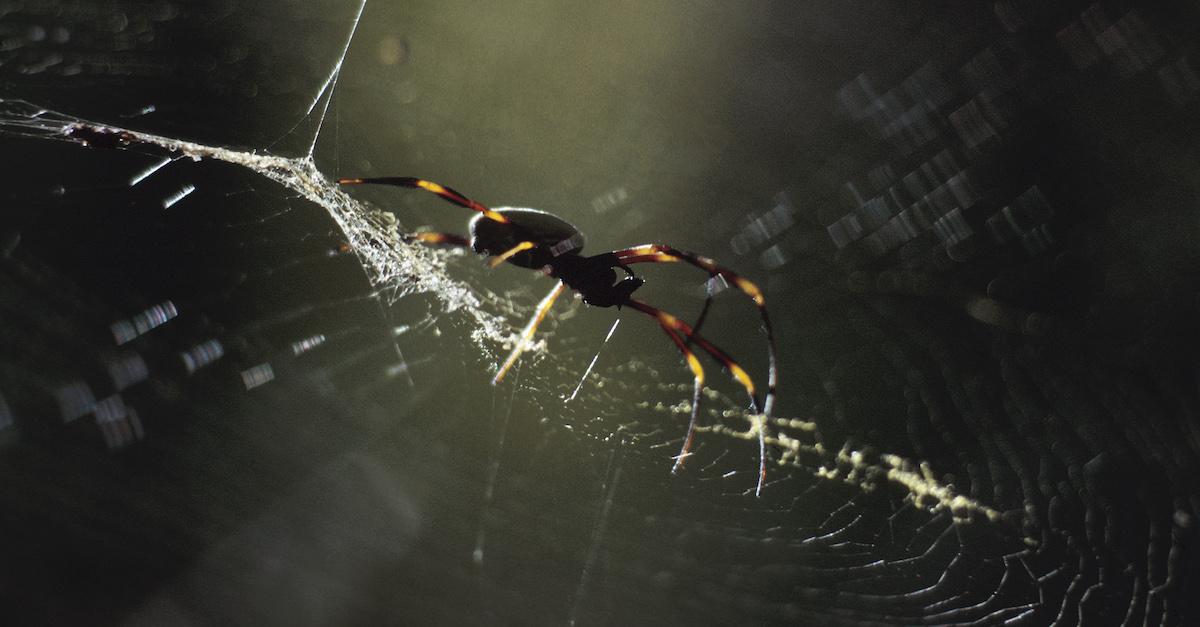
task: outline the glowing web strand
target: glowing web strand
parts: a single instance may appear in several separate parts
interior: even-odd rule
[[[572,393],[564,402],[569,402],[575,399],[587,378],[591,373],[598,360],[601,352],[613,335],[621,319],[617,318],[613,323],[611,327],[596,353],[589,364],[576,387]]]
[[[361,1],[340,54],[329,74],[304,113],[290,129],[267,146],[271,147],[293,132],[311,115],[324,97],[324,104],[318,119],[317,126],[307,147],[305,154],[309,156],[313,155],[316,143],[320,135],[320,131],[324,123],[334,90],[350,46],[362,17],[366,4],[366,0]]]
[[[313,132],[312,139],[305,154],[311,156],[314,152],[316,143],[325,120],[328,109],[333,97],[333,93],[351,43],[356,32],[366,5],[366,0],[361,0],[360,4],[338,60],[332,69],[321,91],[326,93],[325,101],[319,116],[317,128]],[[309,114],[312,110],[317,101],[315,99],[313,105],[310,105]]]

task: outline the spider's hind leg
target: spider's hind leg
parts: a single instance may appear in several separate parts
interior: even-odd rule
[[[436,245],[445,245],[471,248],[471,241],[469,237],[450,233],[426,231],[420,231],[412,233],[406,234],[401,236],[404,241],[414,241]]]

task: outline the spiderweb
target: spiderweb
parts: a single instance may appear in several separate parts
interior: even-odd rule
[[[1177,291],[1137,291],[1137,272],[1094,250],[1096,226],[1071,214],[1072,164],[1044,163],[1039,177],[1007,167],[1004,153],[1036,143],[1034,101],[1104,116],[1046,87],[1028,48],[1050,27],[1077,69],[1057,69],[1097,92],[1113,77],[1155,76],[1174,120],[1195,107],[1187,46],[1173,44],[1162,16],[1084,8],[1055,14],[1000,2],[988,18],[1009,36],[973,32],[950,42],[967,61],[921,56],[959,15],[930,23],[898,69],[841,80],[824,91],[842,124],[805,142],[839,142],[784,192],[752,195],[751,208],[713,226],[729,245],[712,256],[759,269],[780,334],[784,392],[779,416],[751,415],[732,384],[712,365],[697,448],[681,475],[668,472],[690,410],[691,383],[665,336],[632,314],[561,302],[516,370],[496,389],[486,384],[550,282],[510,268],[489,271],[471,255],[406,243],[397,236],[424,222],[454,227],[437,200],[378,190],[344,192],[330,175],[394,174],[332,141],[351,122],[336,108],[362,48],[401,65],[422,48],[389,32],[362,34],[386,21],[365,4],[272,7],[308,19],[328,9],[324,53],[297,75],[316,86],[289,90],[263,107],[296,113],[275,132],[207,143],[149,116],[172,101],[126,108],[132,117],[78,113],[79,93],[49,89],[40,78],[80,76],[81,93],[92,93],[107,67],[123,85],[168,69],[119,56],[146,43],[136,36],[191,19],[235,14],[218,3],[197,14],[128,3],[90,50],[58,52],[54,23],[77,36],[94,12],[6,8],[31,44],[3,61],[24,68],[0,101],[0,141],[39,160],[16,171],[57,182],[18,198],[32,207],[4,230],[9,327],[0,401],[5,466],[17,478],[4,506],[19,513],[8,533],[11,563],[32,563],[19,545],[64,547],[29,576],[4,575],[35,615],[62,584],[57,572],[104,561],[141,574],[97,599],[66,583],[67,595],[115,622],[369,621],[647,623],[995,624],[1185,622],[1191,608],[1177,592],[1194,577],[1195,403],[1169,358],[1154,363],[1152,381],[1130,375],[1128,356],[1164,349]],[[724,289],[704,329],[761,377],[764,347],[748,304]],[[635,206],[660,200],[646,183],[628,182],[592,193],[589,235],[605,224],[621,236],[656,223]],[[178,266],[175,272],[129,284],[95,267],[122,223],[147,225],[136,237],[169,241],[120,267]],[[1118,309],[1131,299],[1158,308],[1131,339],[1098,341],[1067,331],[1078,311]],[[711,285],[683,269],[652,269],[645,299],[694,313]],[[417,108],[403,134],[456,147],[462,142],[436,110]],[[471,31],[468,11],[418,11],[407,34]],[[763,498],[752,498],[759,428],[768,430],[769,480]],[[88,524],[35,527],[64,501]],[[224,48],[231,76],[245,77],[254,54]],[[388,87],[400,102],[437,83],[413,78]],[[1093,313],[1087,323],[1127,330],[1126,313]],[[881,46],[911,44],[880,14]],[[1110,288],[1090,293],[1085,276],[1098,266]],[[639,136],[655,133],[651,113],[629,121]],[[1179,259],[1150,260],[1143,265],[1156,278]],[[1119,198],[1159,182],[1113,184]],[[77,218],[49,228],[37,211]],[[753,107],[788,109],[763,92]],[[255,9],[239,29],[275,18]],[[77,207],[116,207],[99,220]],[[497,127],[522,124],[504,107]],[[248,82],[276,86],[261,68]],[[1049,280],[1027,279],[1053,260]],[[473,78],[439,64],[447,80]],[[91,64],[111,42],[109,65]],[[296,589],[313,600],[293,606]],[[69,357],[43,348],[70,345]]]

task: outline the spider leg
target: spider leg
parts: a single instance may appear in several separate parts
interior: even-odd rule
[[[710,309],[715,293],[712,286],[711,278],[706,284],[706,296],[704,304],[696,320],[693,324],[693,332],[698,333],[705,321]],[[688,341],[690,342],[690,337]]]
[[[488,266],[494,269],[513,256],[523,251],[528,250],[537,246],[533,242],[527,241],[522,241],[510,249],[494,257],[488,261]]]
[[[401,236],[407,241],[418,241],[429,244],[440,244],[471,248],[472,244],[469,237],[448,233],[440,232],[422,231]],[[516,254],[536,247],[535,243],[528,241],[523,241],[512,248],[492,258],[488,262],[489,267],[495,268]]]
[[[418,241],[429,244],[442,244],[463,247],[471,247],[470,237],[449,233],[425,231],[421,231],[401,236],[405,241]]]
[[[676,474],[681,470],[686,458],[690,455],[690,451],[694,438],[695,430],[698,425],[698,413],[702,390],[702,380],[697,378],[694,385],[691,412],[688,428],[681,450],[672,469],[672,473]],[[710,281],[706,285],[706,298],[703,306],[696,320],[693,324],[693,334],[698,333],[707,317],[714,295]],[[687,336],[684,342],[684,349],[690,348],[693,336]],[[678,345],[678,340],[673,336],[672,338]]]
[[[447,201],[456,205],[481,213],[486,217],[497,222],[504,223],[510,222],[505,216],[473,200],[450,188],[431,181],[412,177],[378,177],[374,178],[341,178],[336,181],[342,185],[367,184],[383,184],[425,190],[435,194]]]
[[[676,463],[676,468],[680,468],[682,460],[686,458],[693,438],[703,380],[703,371],[695,355],[688,346],[689,342],[694,343],[727,368],[733,378],[743,385],[747,392],[754,412],[760,412],[752,379],[729,355],[695,332],[693,328],[675,316],[652,306],[632,299],[627,299],[624,304],[656,319],[664,330],[684,355],[695,377],[695,386],[691,421],[683,449]],[[765,443],[765,424],[758,429],[758,435],[760,458],[758,482],[756,488],[756,495],[760,494],[764,483],[766,474]]]
[[[649,314],[654,316],[665,333],[673,342],[683,355],[694,376],[694,386],[690,418],[687,432],[672,470],[673,474],[678,473],[682,468],[686,460],[690,456],[699,414],[699,407],[704,381],[704,370],[696,356],[689,346],[691,340],[690,335],[686,341],[675,329],[675,325],[668,321],[674,317],[659,311],[658,314]],[[631,303],[630,306],[644,313],[649,312]]]
[[[712,259],[684,251],[662,244],[648,244],[615,251],[609,253],[616,263],[623,266],[638,263],[659,263],[684,262],[699,268],[709,273],[710,277],[721,276],[737,287],[754,301],[759,310],[768,343],[768,374],[767,391],[763,401],[763,413],[769,416],[772,412],[776,396],[778,373],[778,364],[772,327],[765,304],[765,299],[761,290],[757,285],[729,269],[719,265]],[[703,313],[707,313],[708,302]]]
[[[535,313],[524,329],[519,340],[505,361],[498,370],[492,381],[493,386],[499,384],[524,351],[530,340],[535,333],[537,328],[544,318],[557,298],[565,289],[565,283],[559,281],[556,285],[539,304]]]

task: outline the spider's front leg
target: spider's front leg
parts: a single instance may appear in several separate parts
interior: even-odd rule
[[[763,403],[763,414],[772,415],[778,382],[778,363],[773,333],[762,290],[757,285],[729,269],[718,264],[712,259],[662,244],[648,244],[607,253],[611,258],[621,265],[643,263],[663,263],[684,262],[705,271],[712,277],[720,276],[731,283],[750,298],[758,308],[767,340],[768,348],[768,373],[767,388]],[[706,301],[705,307],[698,322],[702,322],[710,304]]]
[[[729,371],[730,375],[744,387],[749,397],[752,409],[757,413],[761,412],[756,396],[754,383],[746,371],[725,352],[701,336],[691,327],[675,316],[662,310],[636,300],[628,299],[625,304],[638,311],[654,318],[684,356],[686,361],[694,376],[694,392],[688,431],[673,471],[677,471],[689,454],[697,424],[699,405],[704,379],[704,372],[698,359],[688,345],[694,343],[723,365]],[[758,428],[759,454],[760,458],[759,473],[755,494],[760,495],[765,482],[766,470],[766,425],[764,421]]]

